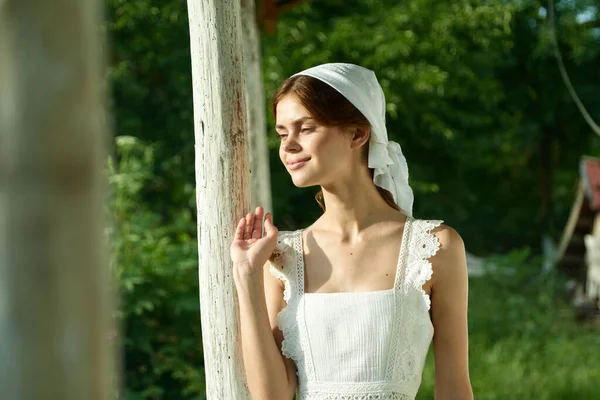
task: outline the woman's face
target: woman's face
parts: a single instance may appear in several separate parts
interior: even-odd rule
[[[276,116],[276,129],[280,137],[279,157],[290,174],[295,185],[299,187],[305,187],[319,185],[326,185],[340,178],[351,169],[347,167],[351,161],[351,140],[350,135],[344,133],[341,128],[324,126],[315,121],[294,95],[287,95],[277,103]]]

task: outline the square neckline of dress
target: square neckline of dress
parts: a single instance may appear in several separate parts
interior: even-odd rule
[[[389,289],[374,290],[368,291],[352,291],[330,292],[305,292],[305,276],[306,268],[304,254],[304,239],[303,235],[304,229],[300,229],[296,232],[299,236],[298,244],[300,249],[297,249],[300,258],[300,262],[298,266],[301,270],[302,274],[302,282],[300,282],[302,289],[302,296],[322,296],[345,295],[370,295],[394,293],[398,290],[400,275],[400,269],[406,258],[405,253],[406,253],[408,244],[406,243],[410,234],[410,230],[413,221],[412,217],[407,215],[403,229],[398,258],[396,262],[395,274],[393,287]]]

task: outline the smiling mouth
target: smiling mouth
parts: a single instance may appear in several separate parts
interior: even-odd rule
[[[296,170],[304,166],[310,159],[311,158],[308,158],[301,160],[290,163],[287,163],[288,169],[291,170]]]

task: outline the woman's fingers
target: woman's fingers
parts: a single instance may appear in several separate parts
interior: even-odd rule
[[[251,212],[246,215],[246,223],[244,235],[244,239],[250,239],[251,237],[254,225],[254,216]]]
[[[275,235],[278,229],[274,227],[271,213],[264,214],[264,208],[260,207],[255,208],[255,213],[249,213],[244,217],[240,219],[237,225],[234,236],[236,240],[240,240],[259,239],[263,237],[263,216],[264,218],[264,223],[265,233],[275,231]]]
[[[262,236],[262,223],[264,211],[265,210],[261,207],[257,207],[255,211],[255,217],[254,221],[255,221],[253,230],[252,234],[252,238],[256,239],[260,239]]]
[[[277,236],[278,230],[275,226],[274,227],[272,214],[268,213],[267,213],[265,217],[265,232],[266,236],[271,237],[276,234]]]
[[[236,240],[244,240],[244,236],[246,221],[245,217],[244,217],[240,219],[236,228],[235,234],[234,236]]]

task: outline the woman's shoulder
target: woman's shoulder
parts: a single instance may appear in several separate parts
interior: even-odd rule
[[[293,245],[293,242],[297,236],[299,234],[300,230],[279,230],[277,236],[277,247],[282,249],[286,249],[288,247]]]
[[[454,236],[455,240],[457,236],[460,236],[456,230],[444,222],[446,221],[442,219],[431,219],[419,218],[411,217],[413,225],[418,225],[420,228],[430,232],[438,236],[445,237],[443,238]]]
[[[443,259],[449,257],[455,257],[457,253],[464,252],[464,243],[462,238],[458,232],[452,227],[444,223],[444,220],[432,219],[413,219],[413,224],[417,227],[413,229],[414,235],[418,237],[417,241],[421,241],[429,239],[433,244],[434,248],[430,256],[435,256],[436,259]]]
[[[422,230],[427,232],[436,234],[442,230],[450,227],[444,224],[444,220],[438,219],[423,219],[411,217],[413,226],[416,226],[417,230]]]
[[[464,243],[459,233],[452,227],[446,224],[443,220],[433,219],[415,219],[414,223],[418,224],[422,230],[434,236],[440,244],[440,248],[446,249],[460,247],[464,247]]]
[[[299,230],[285,230],[281,231],[278,231],[277,240],[276,246],[269,260],[270,260],[272,264],[280,269],[287,263],[294,254],[297,244],[296,242],[299,234]]]
[[[466,269],[466,254],[464,241],[459,233],[452,227],[444,223],[440,220],[415,220],[416,224],[421,224],[435,242],[435,249],[430,256],[430,261],[432,265],[434,280],[437,276],[438,281],[449,275],[455,275],[463,272],[461,271]]]

